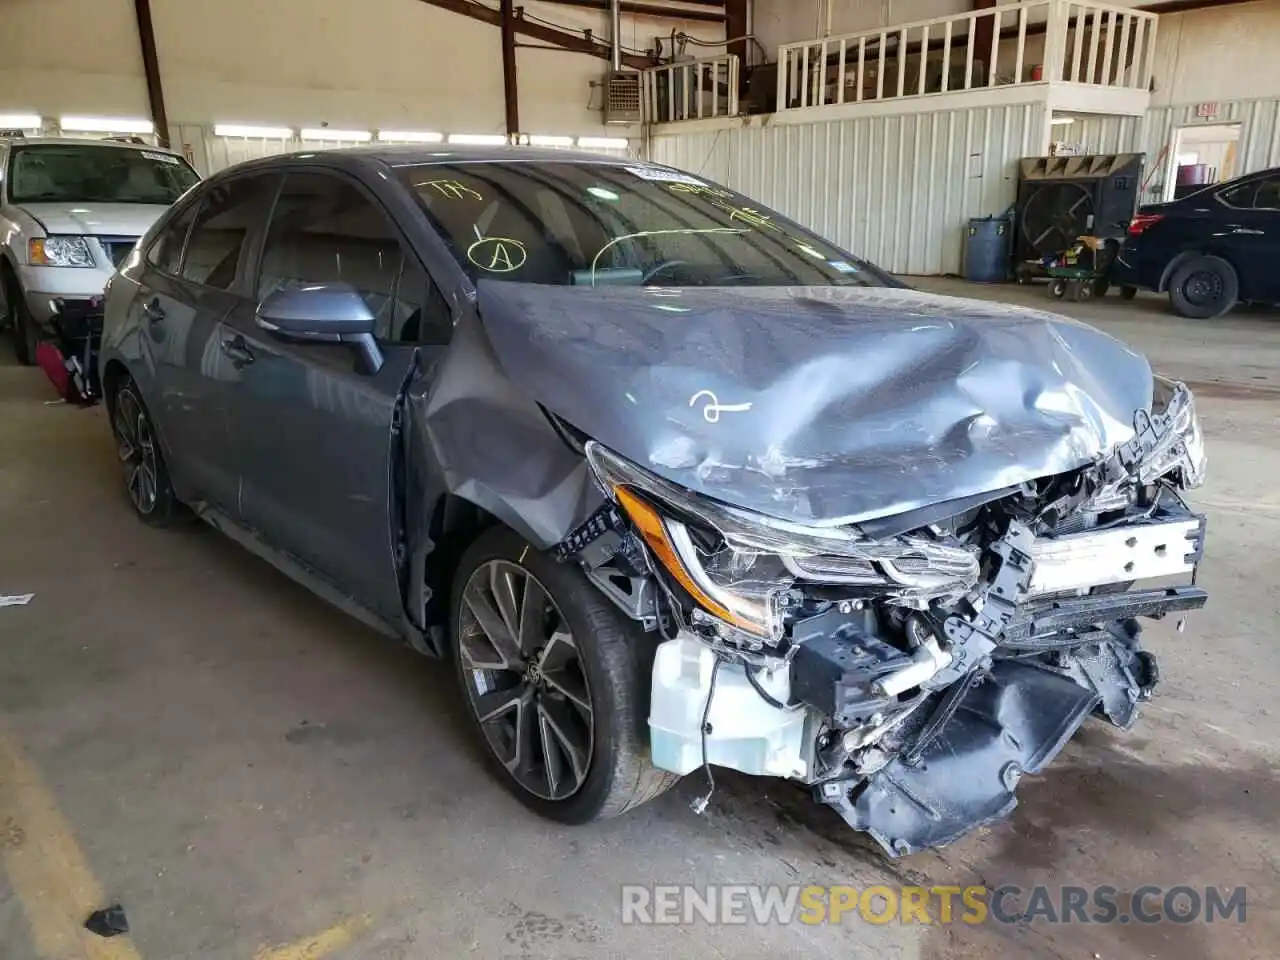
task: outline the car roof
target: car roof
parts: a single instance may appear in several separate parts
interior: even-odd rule
[[[160,152],[180,156],[176,151],[164,147],[160,147],[145,143],[137,143],[114,140],[94,138],[48,137],[13,137],[0,139],[12,146],[37,145],[84,146],[102,146],[114,148]]]
[[[519,146],[371,145],[293,152],[245,161],[214,174],[210,179],[219,179],[223,176],[253,170],[269,170],[280,165],[311,164],[355,170],[368,170],[372,167],[397,167],[429,164],[496,162],[544,163],[548,162],[589,163],[617,165],[633,165],[643,162],[633,158],[579,151]]]

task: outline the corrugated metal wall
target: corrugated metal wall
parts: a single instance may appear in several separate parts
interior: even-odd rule
[[[1156,163],[1156,159],[1171,142],[1176,127],[1209,123],[1216,124],[1240,121],[1242,125],[1236,165],[1237,174],[1245,174],[1280,166],[1280,98],[1228,101],[1219,103],[1216,115],[1210,120],[1197,118],[1195,104],[1150,109],[1145,118],[1140,149],[1147,151],[1149,167]],[[1161,198],[1147,194],[1143,199],[1148,203]],[[1148,176],[1151,183],[1156,185],[1161,178]]]
[[[1064,127],[1054,127],[1053,139],[1083,145],[1087,154],[1109,154],[1142,151],[1142,117],[1106,115],[1077,115],[1071,125]],[[1154,160],[1154,156],[1148,156],[1148,162]]]
[[[1002,213],[1015,199],[1018,158],[1040,153],[1045,118],[1042,105],[1023,105],[798,124],[777,124],[653,137],[650,158],[716,180],[794,219],[857,254],[895,273],[926,275],[960,272],[963,238],[969,217]]]

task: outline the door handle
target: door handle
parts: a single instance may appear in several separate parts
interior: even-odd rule
[[[143,304],[141,311],[145,319],[150,323],[154,324],[163,321],[166,315],[165,311],[161,306],[158,297],[153,297],[150,301]]]
[[[231,359],[236,366],[241,366],[255,362],[255,356],[242,335],[238,334],[230,337],[224,337],[221,341],[220,345],[223,353]]]

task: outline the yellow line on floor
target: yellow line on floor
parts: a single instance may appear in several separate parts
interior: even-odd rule
[[[317,960],[347,945],[371,923],[368,915],[360,915],[345,920],[316,935],[286,945],[264,948],[256,952],[254,960]]]
[[[49,960],[140,960],[139,954],[127,937],[101,938],[83,929],[83,922],[92,911],[106,906],[102,891],[55,800],[35,766],[25,756],[16,740],[0,729],[0,857],[13,890],[27,918],[32,941],[39,956]]]

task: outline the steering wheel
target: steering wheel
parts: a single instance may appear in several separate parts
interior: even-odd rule
[[[644,274],[641,281],[641,286],[645,285],[655,276],[664,271],[673,267],[684,265],[689,265],[688,261],[676,259],[677,260],[666,260],[659,263]]]

